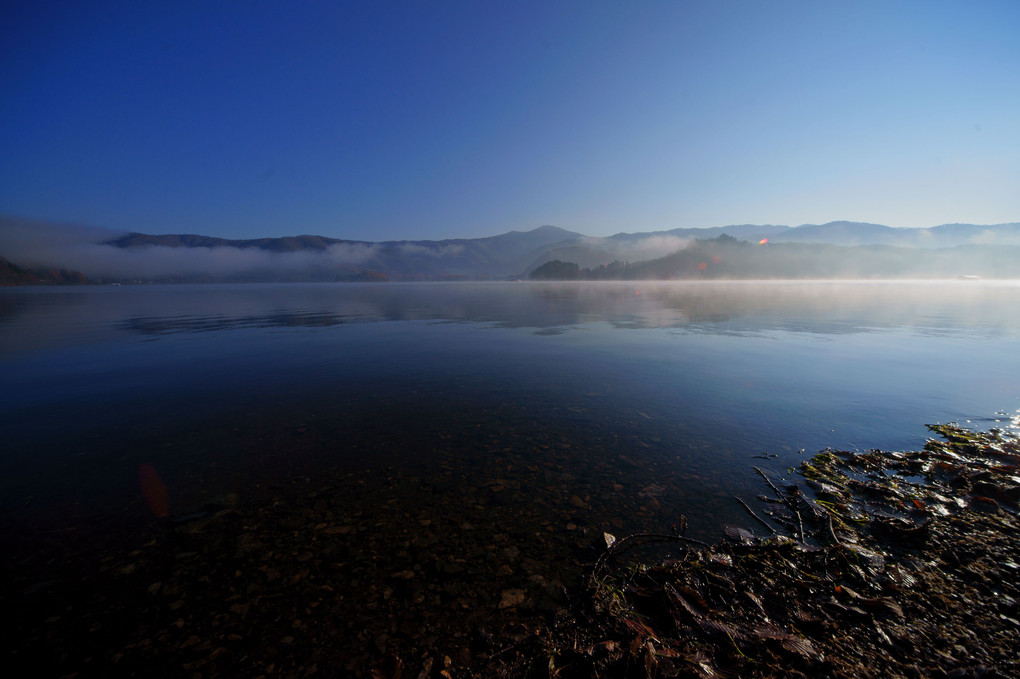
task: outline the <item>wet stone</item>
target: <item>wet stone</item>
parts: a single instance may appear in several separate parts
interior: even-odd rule
[[[569,499],[570,504],[577,508],[584,509],[588,509],[588,503],[577,495],[572,495]]]
[[[511,589],[502,591],[499,606],[499,608],[502,609],[521,605],[526,600],[526,591],[519,589]]]

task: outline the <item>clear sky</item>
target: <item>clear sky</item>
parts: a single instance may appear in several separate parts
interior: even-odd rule
[[[1020,1],[778,1],[389,2],[138,2],[10,0],[0,7],[0,213],[154,233],[198,233],[228,237],[260,237],[308,233],[367,240],[476,237],[552,224],[591,235],[748,223],[802,224],[844,219],[900,226],[929,226],[949,222],[994,223],[1020,220]]]

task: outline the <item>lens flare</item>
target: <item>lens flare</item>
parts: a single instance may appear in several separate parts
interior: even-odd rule
[[[167,490],[159,475],[150,464],[139,464],[138,472],[139,484],[146,503],[151,511],[158,517],[165,518],[169,516],[169,503]]]

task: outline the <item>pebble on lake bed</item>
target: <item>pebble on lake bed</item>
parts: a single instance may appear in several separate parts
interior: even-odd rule
[[[503,609],[517,606],[525,602],[526,595],[525,591],[520,589],[510,589],[502,591],[499,608]]]

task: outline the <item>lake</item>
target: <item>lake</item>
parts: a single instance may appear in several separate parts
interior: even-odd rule
[[[4,547],[13,555],[9,596],[55,597],[71,570],[121,573],[152,596],[174,577],[190,583],[188,559],[224,560],[221,541],[230,541],[229,559],[315,579],[316,565],[349,569],[333,576],[331,588],[364,593],[332,602],[336,612],[360,610],[336,635],[381,655],[411,644],[418,633],[391,623],[396,609],[420,617],[445,604],[488,620],[519,608],[541,614],[596,556],[602,533],[665,532],[683,514],[690,536],[715,541],[727,524],[755,527],[734,497],[754,503],[763,490],[756,466],[777,480],[820,449],[918,449],[927,438],[926,423],[956,421],[977,428],[1015,426],[1020,400],[1020,282],[963,280],[943,282],[859,282],[296,284],[25,288],[0,290],[0,421],[6,442],[0,460]],[[153,469],[165,491],[171,520],[158,521],[140,469]],[[144,548],[161,549],[167,530],[201,544],[169,547],[158,578]],[[144,670],[146,657],[119,635],[137,634],[138,621],[105,641]],[[71,631],[33,639],[76,649]],[[429,623],[455,636],[463,615]],[[506,606],[505,591],[525,592],[527,604]],[[222,585],[207,563],[202,586]],[[61,671],[81,668],[68,649]],[[176,576],[164,573],[168,559],[180,566]],[[167,620],[191,608],[186,598]]]

